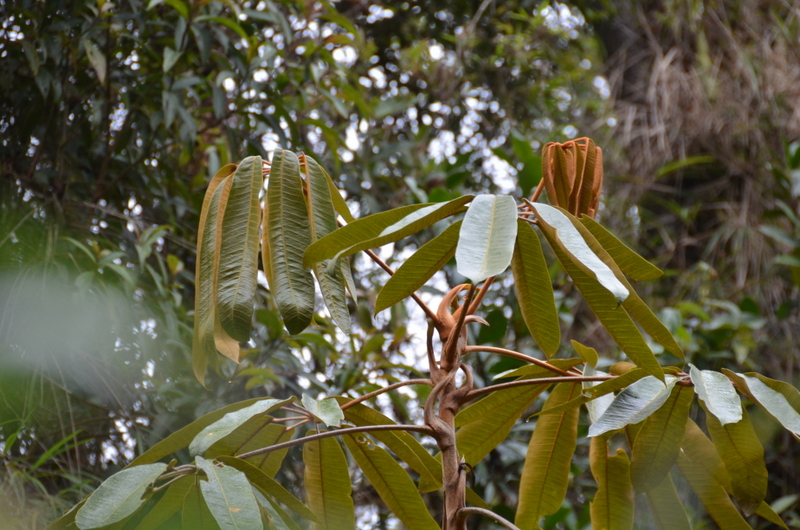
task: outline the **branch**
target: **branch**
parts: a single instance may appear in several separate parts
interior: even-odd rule
[[[482,285],[480,290],[477,294],[469,307],[468,314],[473,314],[476,312],[489,288],[492,284],[495,278],[494,276],[493,276],[486,279]]]
[[[424,312],[428,318],[432,319],[436,323],[440,322],[435,313],[425,303],[416,293],[412,293],[411,297]],[[363,251],[377,264],[390,275],[394,275],[395,271],[389,266],[376,254],[372,250],[366,249]]]
[[[459,356],[458,348],[458,344],[466,317],[469,311],[471,302],[475,293],[475,284],[470,284],[466,297],[463,304],[458,312],[458,318],[446,342],[443,346],[440,362],[440,367],[447,371],[455,371],[457,368],[456,364]]]
[[[467,515],[474,514],[482,515],[490,518],[502,526],[511,530],[520,530],[519,528],[509,521],[494,512],[478,507],[462,507],[456,513],[457,523],[456,527],[465,520]]]
[[[492,353],[496,353],[520,359],[542,367],[560,375],[566,377],[571,377],[573,374],[558,368],[552,365],[547,362],[515,351],[497,347],[483,346],[466,346],[465,353],[482,351]]]
[[[375,431],[389,431],[393,430],[414,431],[433,436],[433,431],[430,427],[421,425],[405,425],[390,424],[386,425],[378,425],[354,427],[338,429],[308,436],[266,447],[261,448],[235,456],[242,459],[265,454],[278,450],[329,437],[342,435]]]
[[[356,398],[340,407],[343,410],[376,396],[382,393],[404,386],[418,384],[422,384],[430,386],[434,386],[430,379],[413,379],[396,383]]]
[[[471,391],[465,398],[465,402],[470,401],[482,395],[500,390],[522,386],[537,384],[546,384],[570,382],[572,383],[596,381],[606,381],[618,377],[614,375],[598,375],[596,376],[578,376],[558,377],[540,378],[514,381],[485,387]]]

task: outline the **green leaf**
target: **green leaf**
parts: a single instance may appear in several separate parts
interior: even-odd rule
[[[261,494],[259,490],[255,490],[254,493],[257,500],[264,510],[269,514],[269,518],[272,526],[268,526],[269,530],[303,530],[281,506],[270,498]]]
[[[329,185],[329,178],[315,160],[309,157],[305,157],[308,209],[311,239],[312,243],[337,230],[336,214]],[[343,258],[335,258],[340,267],[335,267],[329,273],[328,268],[329,260],[319,262],[314,264],[314,271],[320,286],[323,297],[334,321],[345,333],[350,334],[351,321],[346,299],[344,276],[341,272],[341,263],[350,264]]]
[[[375,314],[394,305],[409,296],[422,286],[454,256],[462,221],[457,221],[449,226],[441,233],[422,246],[398,268],[379,292],[375,305]]]
[[[138,510],[145,502],[144,495],[147,491],[149,486],[165,471],[167,465],[163,463],[155,463],[127,468],[111,476],[98,487],[88,498],[85,503],[76,514],[75,521],[77,527],[83,530],[103,527],[123,520]]]
[[[167,521],[182,508],[186,495],[195,482],[194,476],[186,476],[173,483],[166,491],[153,508],[141,521],[136,528],[139,530],[150,530],[158,527]]]
[[[638,491],[647,491],[659,485],[669,473],[676,461],[684,438],[684,433],[694,392],[688,386],[676,386],[672,388],[671,395],[663,405],[644,421],[633,443],[630,475],[633,486]]]
[[[700,370],[690,363],[690,376],[696,392],[705,405],[706,410],[717,418],[721,425],[736,423],[742,419],[742,410],[741,401],[731,381],[723,373],[707,370]]]
[[[251,485],[261,491],[263,495],[273,498],[281,502],[287,507],[302,517],[316,522],[317,518],[303,503],[276,481],[261,470],[247,461],[242,459],[230,456],[218,456],[217,460],[229,466],[238,470],[244,474]]]
[[[576,351],[587,363],[593,367],[595,367],[599,359],[597,351],[593,348],[584,345],[575,340],[571,340],[571,344]]]
[[[260,414],[250,418],[230,433],[212,444],[204,453],[207,459],[213,459],[221,456],[238,455],[260,448],[272,446],[289,440],[293,434],[283,424],[273,422],[274,418],[268,415]],[[273,477],[279,469],[288,449],[286,448],[248,458],[248,462],[262,471],[268,476]]]
[[[201,493],[209,509],[222,530],[247,530],[263,528],[259,508],[256,500],[246,476],[241,471],[229,466],[224,466],[219,467],[197,455],[195,462],[198,468],[205,472],[208,480],[199,482]]]
[[[250,338],[255,293],[257,281],[260,216],[259,194],[263,184],[261,156],[247,157],[240,163],[234,175],[221,226],[221,240],[217,289],[217,299],[220,323],[225,332],[231,337],[241,342],[247,342]]]
[[[368,439],[351,435],[344,435],[343,440],[353,458],[391,512],[408,528],[419,529],[439,529],[438,525],[431,516],[423,500],[411,479],[403,468],[382,448],[374,445]]]
[[[333,426],[338,427],[344,418],[344,414],[335,398],[324,399],[319,401],[303,393],[301,399],[303,405],[310,413],[329,427]]]
[[[204,428],[194,437],[189,446],[189,450],[192,455],[204,454],[209,447],[219,440],[227,436],[252,417],[258,415],[265,415],[278,408],[294,401],[293,397],[285,400],[275,399],[262,399],[251,405],[241,409],[226,413],[222,418]]]
[[[691,530],[688,520],[681,501],[678,496],[673,482],[671,477],[667,476],[659,485],[647,491],[646,496],[652,517],[659,530]]]
[[[592,474],[599,487],[590,506],[592,528],[596,530],[624,530],[633,528],[634,512],[634,498],[629,471],[630,465],[627,454],[623,449],[618,449],[615,455],[608,456],[608,443],[605,437],[596,437],[591,440],[590,447],[590,465]]]
[[[362,250],[378,247],[396,241],[414,233],[444,218],[463,211],[463,205],[471,200],[473,196],[464,196],[445,203],[432,203],[411,205],[368,216],[350,223],[311,245],[305,253],[304,264],[310,266],[320,261],[338,256],[343,257]]]
[[[164,48],[163,57],[163,72],[166,73],[170,71],[175,64],[180,58],[183,53],[178,51],[168,46]]]
[[[345,530],[355,529],[355,517],[353,500],[351,496],[351,482],[346,458],[339,444],[334,437],[310,441],[304,444],[303,458],[305,465],[305,478],[306,499],[309,507],[321,523],[314,525],[315,530],[326,530],[330,529]],[[316,434],[316,431],[310,430],[307,434]]]
[[[341,195],[339,189],[335,184],[330,176],[321,165],[319,167],[326,178],[334,207],[337,213],[344,219],[346,223],[351,223],[356,220],[350,211],[345,200]]]
[[[770,416],[790,432],[800,442],[800,435],[800,392],[793,386],[783,382],[768,378],[760,374],[751,372],[744,374],[736,374],[723,368],[723,373],[733,380],[739,388]]]
[[[681,473],[706,509],[709,515],[720,527],[726,530],[742,530],[751,528],[736,509],[724,489],[705,470],[702,466],[687,457],[685,453],[681,452],[676,463]]]
[[[743,511],[748,515],[753,513],[766,496],[768,481],[768,475],[764,460],[764,451],[746,412],[742,406],[743,417],[739,422],[723,425],[709,412],[706,416],[706,424],[715,446],[726,467],[731,480],[732,491]]]
[[[217,530],[220,528],[210,510],[203,497],[200,487],[200,477],[196,476],[194,481],[185,497],[182,512],[182,528],[186,529],[209,530]]]
[[[663,271],[636,253],[595,220],[586,215],[582,215],[579,220],[597,240],[623,272],[636,281],[642,281],[655,280],[663,275]]]
[[[552,357],[559,349],[561,337],[559,319],[554,297],[551,280],[539,239],[534,229],[525,221],[517,219],[517,237],[511,264],[519,307],[526,325],[539,346],[548,358]]]
[[[105,81],[107,72],[107,64],[106,57],[97,45],[93,42],[87,39],[83,39],[82,43],[90,63],[96,74],[101,85],[105,85]]]
[[[274,154],[271,165],[267,198],[269,216],[267,226],[269,238],[268,254],[271,280],[270,289],[286,326],[290,333],[297,334],[301,332],[310,324],[313,317],[315,291],[313,278],[303,264],[303,254],[312,242],[298,160],[294,153],[277,149]]]
[[[514,244],[517,234],[517,207],[513,197],[489,195],[477,195],[470,205],[460,229],[459,238],[455,254],[458,272],[476,284],[490,277],[498,275],[507,269],[511,262],[514,250]]]
[[[579,408],[565,410],[559,414],[550,414],[539,417],[530,441],[520,481],[519,501],[514,524],[538,527],[540,517],[554,513],[560,509],[568,487],[571,460],[576,446]],[[545,409],[566,403],[580,394],[581,385],[573,383],[562,383],[556,385],[544,405]]]
[[[556,376],[554,372],[543,366],[536,364],[528,364],[517,368],[503,372],[494,376],[493,379],[502,379],[512,377],[533,376],[533,377]],[[582,359],[576,358],[568,359],[554,359],[547,362],[551,365],[562,370],[568,370],[577,365],[582,363]]]
[[[657,410],[665,403],[678,379],[672,376],[666,376],[667,385],[652,376],[647,376],[632,384],[617,396],[614,401],[597,421],[589,427],[588,437],[598,436],[607,432],[621,429],[627,425],[641,422]]]

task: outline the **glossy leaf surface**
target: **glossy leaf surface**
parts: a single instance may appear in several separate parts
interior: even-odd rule
[[[690,363],[690,376],[697,394],[705,405],[706,410],[717,418],[721,425],[736,423],[742,419],[742,408],[741,401],[731,381],[721,373],[708,370],[700,370]]]
[[[677,383],[677,378],[668,375],[666,385],[654,377],[648,376],[632,384],[619,394],[598,420],[590,426],[588,435],[592,437],[623,428],[629,424],[634,424],[644,420],[661,407],[669,397],[673,386]]]
[[[757,373],[737,374],[724,369],[724,373],[738,384],[736,385],[744,392],[769,415],[795,436],[800,441],[800,392],[793,386],[783,382],[771,379]]]
[[[479,195],[472,200],[461,226],[455,255],[458,272],[471,280],[475,284],[505,271],[511,263],[517,231],[517,204],[511,196]]]

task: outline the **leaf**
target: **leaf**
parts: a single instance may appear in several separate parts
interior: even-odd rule
[[[298,160],[294,153],[277,149],[274,154],[271,165],[267,195],[268,211],[268,227],[269,241],[267,250],[271,278],[270,289],[287,328],[291,334],[297,334],[303,331],[311,322],[314,312],[314,280],[303,264],[303,254],[311,243],[311,236]]]
[[[652,517],[659,530],[691,530],[681,501],[678,497],[675,487],[671,477],[668,474],[662,482],[657,486],[647,491],[646,496]]]
[[[238,470],[244,474],[251,485],[255,487],[266,496],[272,497],[281,502],[294,512],[303,517],[312,521],[317,521],[316,516],[297,498],[280,484],[257,467],[245,460],[230,456],[219,456],[216,460]]]
[[[164,48],[163,59],[163,72],[168,73],[180,58],[183,53],[178,51],[168,46]]]
[[[240,163],[232,178],[232,183],[220,230],[221,244],[219,252],[219,268],[217,286],[217,298],[219,317],[222,327],[229,336],[241,342],[247,342],[250,338],[255,293],[257,281],[260,214],[259,195],[263,182],[261,157],[247,157]]]
[[[694,392],[689,387],[675,385],[672,389],[670,396],[662,406],[646,419],[637,434],[631,451],[632,455],[630,474],[633,487],[638,491],[647,491],[659,485],[669,474],[670,469],[674,466],[684,438],[684,433]]]
[[[455,255],[458,272],[476,284],[490,277],[498,275],[507,269],[511,262],[514,250],[514,244],[517,234],[517,207],[513,197],[489,195],[477,195],[472,201],[462,223]]]
[[[534,209],[540,225],[544,225],[554,232],[554,239],[558,242],[559,246],[571,259],[575,264],[585,272],[594,276],[600,284],[612,294],[618,303],[622,303],[629,295],[628,289],[619,281],[614,273],[597,255],[589,246],[568,215],[563,210],[539,203],[530,206]]]
[[[706,509],[710,517],[722,528],[728,530],[751,529],[736,509],[724,489],[699,465],[688,458],[682,450],[677,461],[678,468]]]
[[[449,226],[440,234],[423,245],[399,267],[395,273],[381,289],[375,303],[375,314],[394,305],[409,296],[422,286],[454,256],[462,221],[457,221]]]
[[[293,397],[285,400],[275,399],[261,399],[251,405],[241,409],[226,413],[222,418],[204,428],[194,437],[189,446],[189,450],[192,455],[204,454],[209,447],[219,440],[230,434],[248,420],[254,416],[262,414],[264,415],[285,405],[294,401]]]
[[[236,456],[259,448],[272,446],[289,440],[293,433],[280,423],[274,423],[274,418],[265,414],[259,414],[252,417],[228,434],[212,444],[204,453],[205,457],[210,460],[222,456]],[[248,458],[248,462],[258,468],[268,476],[273,477],[279,469],[289,448],[285,448]]]
[[[561,337],[559,320],[549,272],[538,237],[534,229],[525,221],[518,219],[517,237],[511,264],[519,307],[526,325],[539,346],[548,358],[552,357],[559,349]]]
[[[529,444],[520,481],[519,500],[515,521],[518,526],[524,524],[528,527],[532,522],[537,528],[540,517],[554,513],[561,508],[568,486],[571,460],[576,446],[579,409],[573,408],[558,414],[543,415],[538,420]],[[545,409],[557,406],[571,400],[580,393],[581,385],[573,383],[562,383],[556,385],[544,405]]]
[[[642,281],[655,280],[663,275],[663,271],[642,257],[626,245],[599,223],[588,216],[584,215],[580,217],[580,221],[608,253],[622,271],[636,281]]]
[[[318,401],[303,393],[301,400],[304,407],[313,415],[329,427],[333,426],[338,427],[344,418],[344,414],[335,398],[322,399]]]
[[[283,508],[278,503],[267,497],[261,494],[259,490],[255,490],[254,493],[258,502],[263,509],[262,514],[265,510],[269,515],[269,519],[273,526],[269,526],[269,530],[302,530],[301,528]]]
[[[438,525],[431,516],[428,509],[413,482],[406,472],[383,448],[374,445],[364,437],[360,441],[356,435],[346,435],[342,437],[350,453],[366,477],[389,509],[406,527],[415,529],[439,529]]]
[[[742,419],[742,410],[741,401],[731,381],[722,373],[706,370],[700,370],[690,363],[690,376],[696,392],[698,396],[703,402],[707,411],[715,416],[723,426],[732,423],[736,423]]]
[[[608,456],[608,441],[603,437],[596,437],[590,441],[590,465],[592,474],[599,487],[590,506],[592,528],[598,530],[621,530],[633,528],[634,512],[634,498],[629,471],[630,465],[627,454],[623,449],[618,449],[615,455]]]
[[[339,189],[335,184],[329,175],[322,166],[319,166],[322,172],[326,178],[334,207],[337,213],[344,219],[346,223],[351,223],[355,221],[355,219],[349,209],[346,202],[340,193]]]
[[[87,39],[83,39],[82,42],[90,63],[96,74],[101,85],[105,85],[105,81],[107,72],[107,64],[106,57],[97,45],[93,42]]]
[[[591,392],[594,387],[600,386],[603,382],[591,381],[586,381],[582,383],[582,391],[581,398],[587,399],[586,406],[589,417],[590,423],[596,422],[614,401],[613,389],[607,393]],[[584,367],[583,376],[592,376],[602,372],[595,370],[593,366],[587,363]],[[619,383],[620,376],[604,383],[615,381]],[[623,386],[627,386],[628,382],[624,382]],[[639,369],[640,372],[644,373]]]
[[[217,466],[197,455],[195,462],[198,468],[205,472],[208,480],[198,482],[203,497],[209,509],[222,530],[254,529],[263,527],[257,502],[245,474],[230,466]]]
[[[739,422],[723,425],[711,414],[706,414],[706,424],[715,446],[726,467],[731,480],[732,491],[743,511],[748,515],[753,513],[766,496],[768,481],[768,475],[764,460],[764,451],[746,412],[742,406],[743,417]]]
[[[527,364],[520,367],[497,374],[492,378],[496,380],[512,377],[530,376],[540,377],[556,375],[553,371],[543,366],[536,364]],[[582,363],[582,359],[576,358],[568,359],[552,359],[547,363],[562,370],[568,370],[577,365]]]
[[[634,424],[644,420],[663,405],[670,395],[672,388],[678,379],[672,376],[666,376],[667,385],[652,376],[647,376],[632,384],[619,394],[601,417],[589,427],[588,437],[592,437],[623,428],[629,424]]]
[[[363,250],[378,247],[396,241],[414,233],[444,218],[463,211],[463,205],[471,200],[472,196],[468,195],[443,203],[416,204],[382,212],[359,219],[341,228],[311,245],[305,253],[304,264],[310,266],[317,262],[337,256],[342,257]]]
[[[345,456],[338,442],[332,437],[310,441],[304,444],[303,458],[305,465],[305,478],[306,499],[309,507],[321,523],[313,525],[315,530],[324,530],[331,529],[344,530],[355,529],[355,521],[354,506],[351,494],[350,476]],[[315,434],[317,431],[309,431],[308,434]]]
[[[182,528],[188,529],[207,530],[217,530],[220,528],[211,512],[203,497],[199,484],[201,481],[198,475],[185,496],[182,512]]]
[[[329,185],[329,179],[315,160],[310,157],[305,157],[307,188],[308,211],[311,239],[312,243],[337,230],[336,214]],[[350,312],[347,306],[344,277],[340,269],[335,267],[332,271],[328,272],[328,264],[330,260],[314,263],[314,271],[320,286],[323,297],[334,321],[345,333],[349,334],[351,326]],[[341,262],[349,264],[344,258],[335,258],[341,268]]]
[[[768,378],[760,374],[750,372],[746,374],[736,374],[723,368],[723,373],[733,380],[739,388],[770,416],[793,434],[794,437],[800,441],[800,413],[800,392],[790,384]]]
[[[139,530],[149,530],[158,527],[167,521],[182,508],[186,495],[195,482],[194,476],[185,476],[172,484],[166,491],[153,508],[141,521],[136,528]]]
[[[571,340],[571,344],[576,351],[587,363],[593,367],[595,367],[599,359],[597,351],[593,348],[584,345],[575,340]]]
[[[145,502],[144,495],[150,486],[166,469],[167,465],[163,463],[155,463],[127,468],[113,475],[103,482],[87,499],[85,503],[76,514],[75,521],[77,527],[83,530],[103,527],[123,520],[138,510]]]

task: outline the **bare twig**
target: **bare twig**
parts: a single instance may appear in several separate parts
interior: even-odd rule
[[[434,386],[430,379],[413,379],[399,382],[369,393],[354,399],[346,403],[340,407],[343,410],[388,391],[405,386],[419,384],[430,386]]]
[[[459,509],[456,515],[457,519],[457,526],[463,523],[467,515],[474,514],[482,515],[490,518],[502,526],[511,530],[520,530],[519,528],[509,521],[494,512],[478,507],[465,507],[460,509]]]

